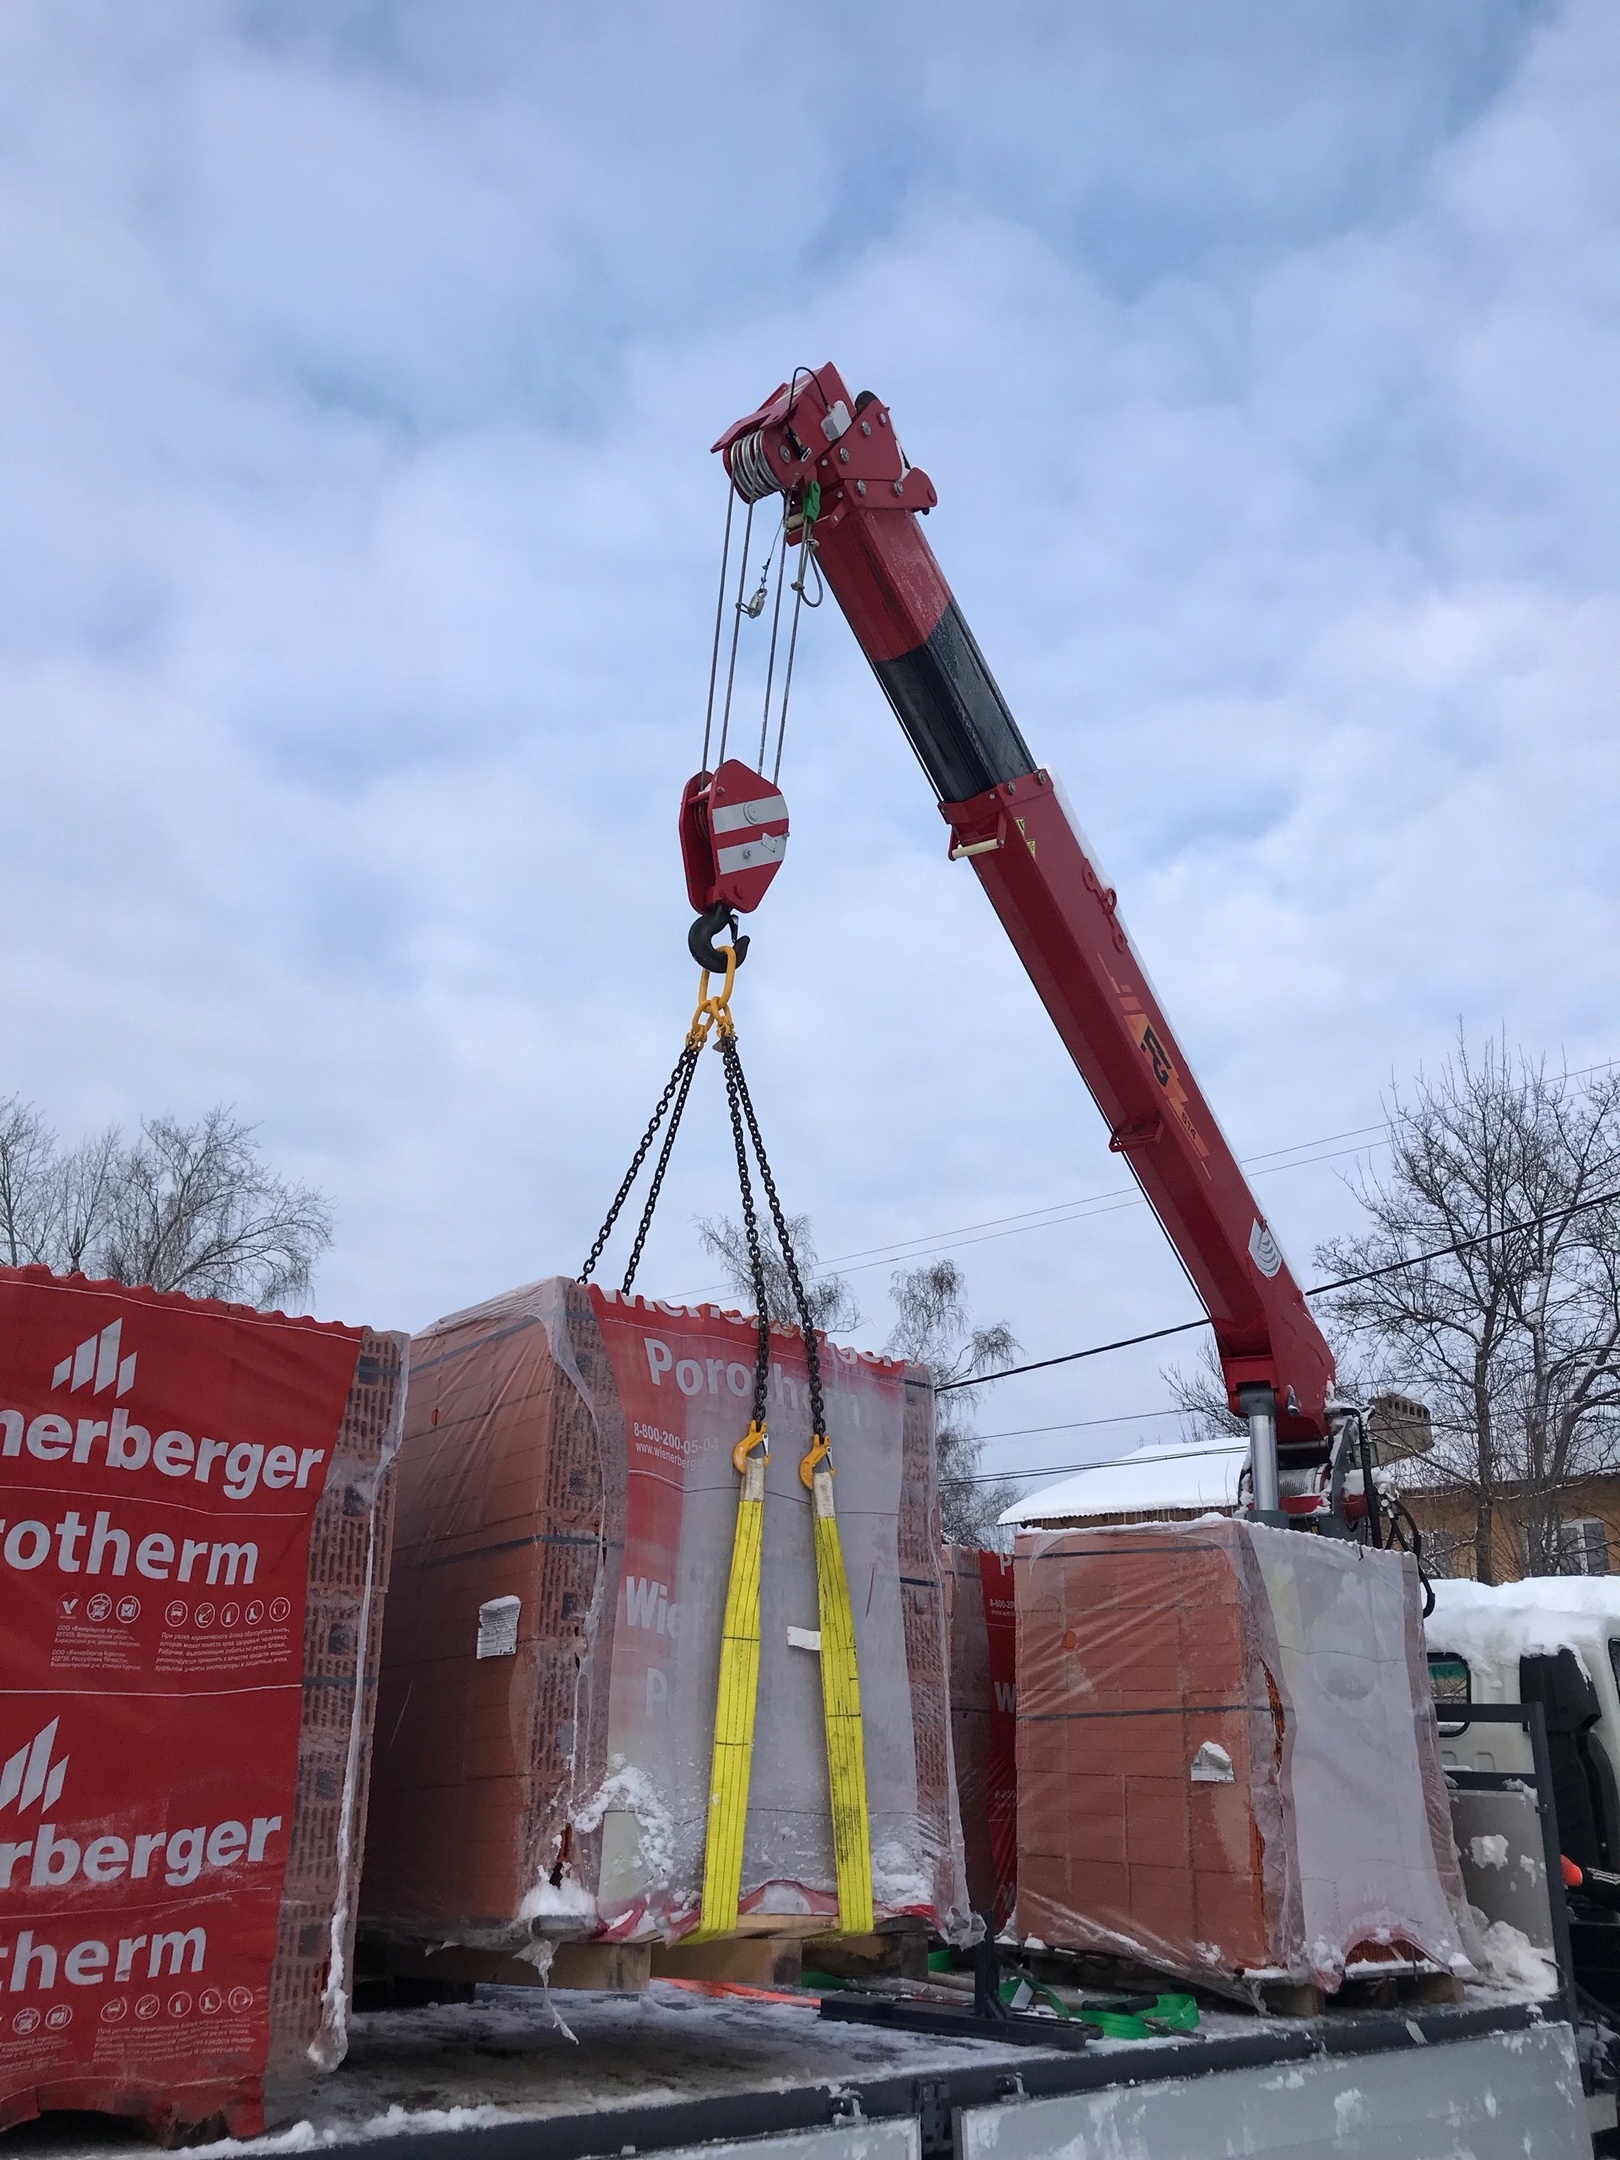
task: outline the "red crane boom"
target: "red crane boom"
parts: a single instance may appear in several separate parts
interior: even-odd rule
[[[815,558],[939,796],[953,859],[968,858],[1124,1156],[1211,1316],[1230,1408],[1250,1424],[1256,1512],[1276,1516],[1278,1443],[1285,1467],[1320,1464],[1332,1448],[1333,1357],[1179,1045],[1060,787],[1030,752],[918,524],[938,498],[928,476],[904,457],[886,406],[868,392],[853,398],[831,364],[781,387],[714,445],[744,501],[784,494],[790,541],[812,529]]]

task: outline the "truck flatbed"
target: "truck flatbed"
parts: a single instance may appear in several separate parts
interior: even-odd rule
[[[676,2155],[720,2141],[723,2160],[1032,2160],[1047,2154],[1152,2160],[1276,2152],[1348,2160],[1418,2160],[1468,2151],[1477,2160],[1569,2160],[1592,2151],[1572,2035],[1558,2008],[1477,1990],[1459,2007],[1333,2013],[1311,2021],[1209,2011],[1198,2035],[1136,2042],[1096,2040],[1080,2051],[899,2033],[821,2020],[815,2002],[720,1994],[656,1981],[639,1997],[487,1987],[474,2002],[356,2015],[347,2062],[319,2085],[303,2118],[261,2139],[193,2148],[193,2157],[381,2148],[390,2160],[582,2160],[586,2155]],[[47,2118],[8,2134],[6,2152],[66,2160],[150,2160],[152,2147],[120,2124],[80,2116]]]

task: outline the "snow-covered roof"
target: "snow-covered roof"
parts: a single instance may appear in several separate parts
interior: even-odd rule
[[[1620,1577],[1536,1577],[1500,1586],[1488,1586],[1464,1579],[1439,1579],[1434,1582],[1435,1610],[1425,1624],[1430,1649],[1451,1651],[1476,1665],[1509,1667],[1516,1679],[1518,1658],[1524,1654],[1550,1654],[1567,1645],[1582,1652],[1595,1646],[1598,1656],[1605,1654],[1608,1636],[1620,1637]]]
[[[1157,1510],[1196,1512],[1233,1508],[1237,1504],[1239,1475],[1249,1459],[1247,1439],[1202,1443],[1144,1443],[1127,1457],[1098,1464],[1021,1499],[999,1517],[1001,1524],[1013,1526],[1079,1518],[1151,1513]]]

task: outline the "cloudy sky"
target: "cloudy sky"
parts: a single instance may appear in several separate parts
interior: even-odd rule
[[[796,365],[828,360],[883,395],[941,497],[929,535],[1036,754],[1062,774],[1198,1072],[1302,1275],[1315,1240],[1358,1219],[1344,1176],[1376,1133],[1382,1095],[1466,1028],[1583,1065],[1620,1055],[1616,544],[1620,531],[1620,15],[1604,0],[1143,0],[870,6],[541,8],[528,0],[11,0],[0,15],[0,848],[0,1077],[64,1131],[232,1103],[279,1163],[332,1193],[340,1231],[316,1286],[323,1315],[410,1326],[527,1277],[576,1269],[676,1051],[693,992],[673,811],[698,756],[724,492],[707,444]],[[795,831],[738,994],[742,1041],[784,1191],[849,1275],[879,1341],[896,1250],[958,1255],[982,1318],[1009,1317],[1032,1356],[1185,1317],[1191,1294],[1106,1149],[1098,1122],[834,608],[807,627],[784,774]],[[1155,1356],[1005,1383],[981,1413],[997,1464],[1065,1464],[1170,1428]],[[729,1200],[719,1075],[710,1069],[642,1276],[667,1295],[711,1286],[692,1221]]]

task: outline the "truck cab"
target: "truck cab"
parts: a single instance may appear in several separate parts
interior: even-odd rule
[[[1491,1586],[1460,1580],[1435,1582],[1435,1609],[1426,1622],[1428,1658],[1461,1865],[1470,1900],[1492,1920],[1515,1926],[1537,1947],[1544,1902],[1527,1779],[1534,1776],[1530,1735],[1522,1727],[1471,1720],[1471,1707],[1539,1702],[1544,1712],[1560,1852],[1581,1874],[1568,1888],[1571,1943],[1577,1982],[1613,2010],[1620,2005],[1620,1578],[1570,1576]]]

